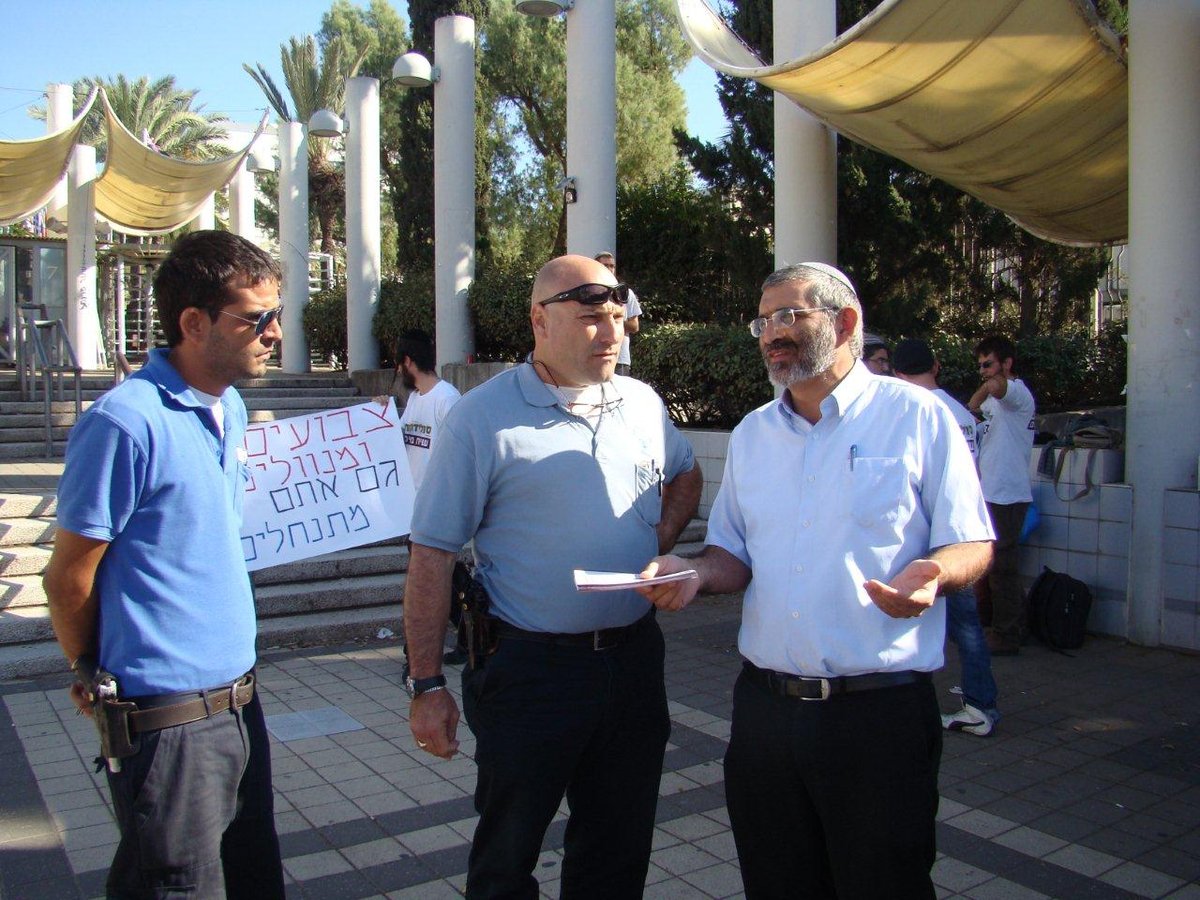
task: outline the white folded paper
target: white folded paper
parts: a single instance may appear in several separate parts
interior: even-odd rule
[[[692,569],[646,579],[639,578],[636,573],[607,572],[575,569],[573,574],[577,591],[585,592],[627,590],[635,587],[696,579],[699,573]]]

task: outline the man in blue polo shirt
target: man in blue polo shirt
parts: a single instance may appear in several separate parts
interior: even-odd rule
[[[697,507],[702,480],[690,446],[670,421],[661,399],[644,383],[615,374],[628,291],[597,261],[578,255],[549,261],[535,279],[530,302],[535,347],[528,361],[464,395],[445,419],[414,508],[404,616],[412,670],[410,726],[419,747],[448,759],[457,749],[458,708],[445,687],[441,650],[453,566],[458,550],[472,538],[477,576],[491,599],[496,650],[463,674],[463,708],[475,738],[478,775],[475,803],[480,815],[469,859],[466,897],[537,897],[538,885],[532,874],[545,832],[565,795],[570,806],[562,875],[563,896],[615,900],[641,898],[650,854],[659,781],[670,726],[663,680],[664,642],[649,603],[632,591],[577,593],[572,569],[638,572],[650,557],[672,545]]]
[[[225,232],[201,230],[178,241],[154,278],[155,302],[168,347],[152,350],[147,366],[92,405],[72,431],[59,490],[55,548],[43,578],[57,640],[81,680],[71,690],[79,708],[131,738],[125,751],[107,745],[109,787],[121,836],[107,881],[108,897],[151,898],[179,892],[199,898],[282,898],[284,894],[278,841],[274,826],[268,736],[254,680],[256,622],[254,603],[239,536],[244,485],[248,475],[242,443],[247,423],[246,406],[232,385],[238,379],[261,376],[281,334],[278,296],[280,270],[273,260],[247,240]],[[124,712],[88,690],[93,665],[115,677],[118,701],[134,704]]]

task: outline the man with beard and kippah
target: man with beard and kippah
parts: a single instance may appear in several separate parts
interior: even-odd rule
[[[724,766],[727,803],[747,897],[931,898],[942,727],[930,673],[943,666],[944,608],[935,598],[975,581],[990,563],[992,533],[969,451],[952,413],[929,392],[894,379],[873,377],[861,361],[861,307],[848,277],[828,265],[807,262],[779,270],[766,280],[752,330],[780,397],[749,414],[731,434],[722,484],[710,516],[705,549],[692,559],[661,555],[646,566],[645,576],[697,569],[700,578],[640,589],[659,609],[680,610],[699,592],[745,592],[739,649],[745,661],[734,690],[733,722]]]

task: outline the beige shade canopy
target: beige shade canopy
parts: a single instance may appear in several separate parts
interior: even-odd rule
[[[0,226],[9,225],[22,220],[44,206],[51,198],[57,185],[66,173],[73,150],[83,130],[84,120],[96,97],[95,88],[88,98],[80,114],[66,127],[55,133],[31,140],[13,141],[0,141]]]
[[[95,183],[95,207],[97,216],[104,218],[118,230],[135,236],[172,232],[195,218],[208,198],[231,181],[266,125],[265,114],[253,138],[243,150],[222,159],[202,162],[182,161],[162,154],[142,144],[116,117],[102,89],[98,90],[105,112],[108,147],[103,173]],[[64,173],[96,94],[94,90],[83,110],[69,128],[43,138],[26,141],[0,142],[0,224],[9,224],[29,216],[46,203]]]
[[[900,159],[955,186],[1003,212],[1032,234],[1065,244],[1098,245],[1124,242],[1128,233],[1128,113],[1127,64],[1119,43],[1085,0],[887,0],[868,16],[812,56],[766,67],[702,0],[676,0],[683,32],[701,59],[720,72],[756,81],[784,95],[842,135]]]
[[[108,152],[103,174],[96,182],[96,212],[120,231],[130,234],[159,234],[175,230],[195,218],[210,195],[224,188],[233,178],[265,125],[265,115],[255,135],[243,150],[225,158],[203,162],[183,161],[166,156],[142,144],[118,119],[101,90],[108,133]]]

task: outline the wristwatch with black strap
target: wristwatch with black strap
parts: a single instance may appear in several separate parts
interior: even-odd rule
[[[405,688],[411,698],[415,699],[423,694],[446,689],[447,681],[444,673],[423,678],[415,679],[410,675],[405,679]]]

